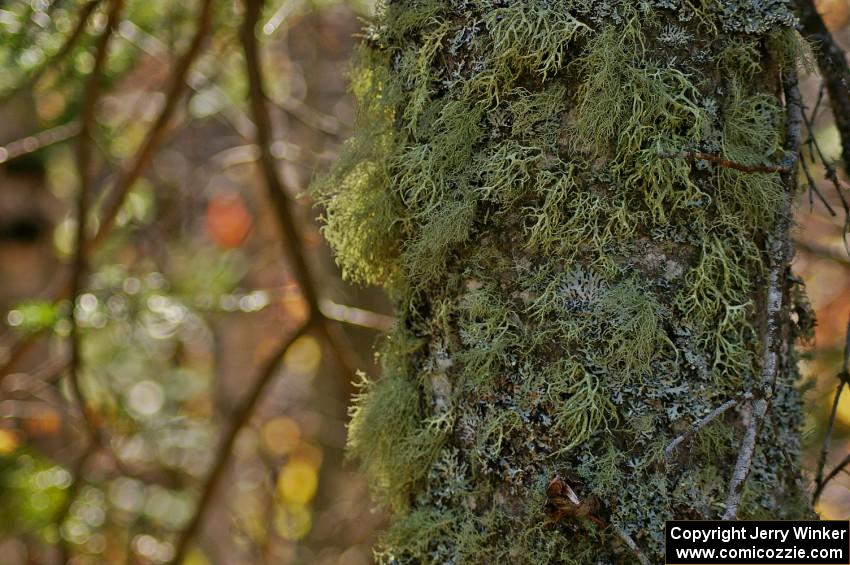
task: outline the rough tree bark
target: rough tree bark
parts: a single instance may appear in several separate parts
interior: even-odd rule
[[[383,376],[365,381],[352,409],[349,446],[394,516],[376,551],[379,561],[405,563],[605,563],[661,560],[664,518],[791,517],[812,516],[798,464],[801,417],[794,342],[811,331],[805,297],[790,273],[789,213],[800,120],[794,68],[802,52],[790,7],[785,1],[739,2],[544,0],[396,0],[388,2],[367,34],[351,78],[360,107],[358,130],[334,170],[316,189],[325,212],[325,232],[347,277],[385,286],[397,303],[399,321],[380,349]]]

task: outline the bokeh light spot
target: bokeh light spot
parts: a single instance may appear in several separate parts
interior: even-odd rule
[[[277,484],[278,493],[284,501],[296,504],[304,504],[310,501],[315,494],[318,486],[318,477],[316,469],[305,461],[296,460],[287,463],[281,470]]]
[[[8,454],[15,451],[20,443],[17,434],[9,430],[0,429],[0,454]]]
[[[146,416],[150,416],[155,414],[160,411],[164,403],[164,394],[161,386],[155,382],[150,380],[146,380],[138,383],[132,387],[128,396],[128,403],[131,409],[141,415]]]
[[[316,339],[311,336],[303,336],[294,342],[287,353],[284,361],[287,371],[303,374],[311,375],[318,369],[321,358],[321,348]]]
[[[279,536],[288,540],[297,540],[306,536],[309,532],[312,526],[312,517],[309,510],[303,506],[299,505],[286,505],[278,508],[277,514],[275,520],[275,528]]]
[[[269,452],[276,455],[285,455],[292,451],[298,443],[301,436],[300,427],[293,419],[284,417],[271,419],[263,426],[261,433],[262,445]]]

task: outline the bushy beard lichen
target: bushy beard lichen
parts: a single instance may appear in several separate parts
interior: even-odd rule
[[[635,561],[616,529],[626,533],[654,561],[661,555],[664,519],[719,517],[743,425],[736,409],[704,428],[669,460],[662,455],[666,444],[718,405],[747,391],[758,380],[767,237],[790,195],[778,172],[746,173],[675,155],[699,150],[747,165],[774,162],[782,158],[784,110],[776,92],[782,72],[794,66],[801,50],[787,3],[681,2],[495,1],[407,0],[386,3],[368,32],[351,77],[359,105],[356,136],[347,144],[336,167],[314,189],[324,210],[325,233],[347,278],[385,287],[397,304],[398,321],[380,351],[383,376],[364,381],[352,407],[348,448],[370,478],[377,501],[392,509],[392,522],[375,552],[380,562],[404,563],[602,563]],[[771,407],[773,425],[763,428],[740,516],[793,517],[810,512],[800,496],[798,429],[801,421],[792,339],[799,331],[785,315],[785,349]],[[557,475],[582,499],[597,501],[593,511],[555,518],[545,512],[547,485]]]

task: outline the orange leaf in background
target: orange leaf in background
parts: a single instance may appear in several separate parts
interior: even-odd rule
[[[817,10],[822,17],[827,28],[831,31],[835,31],[846,26],[850,20],[850,2],[847,0],[816,0],[815,5]]]
[[[207,235],[214,243],[225,248],[233,248],[241,245],[251,229],[253,220],[238,192],[234,190],[219,190],[211,197],[208,203],[204,224],[204,228]]]
[[[37,407],[31,411],[22,422],[24,430],[31,436],[52,436],[59,432],[62,423],[60,414],[54,409],[49,407]]]
[[[308,306],[303,296],[298,289],[297,285],[292,284],[285,287],[280,303],[282,312],[288,319],[299,320],[305,320],[308,314]]]

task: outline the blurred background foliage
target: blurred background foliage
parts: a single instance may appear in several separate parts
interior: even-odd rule
[[[0,563],[165,563],[174,559],[181,534],[191,523],[223,437],[266,361],[309,312],[284,252],[260,172],[240,32],[244,14],[241,2],[215,2],[208,33],[185,78],[186,86],[152,158],[131,187],[108,234],[90,254],[84,286],[74,305],[82,353],[78,377],[89,417],[83,419],[68,381],[71,300],[62,295],[76,245],[76,201],[81,189],[75,151],[88,77],[93,69],[98,38],[106,29],[110,3],[70,0],[4,2],[0,8],[0,224],[0,299],[5,325],[0,342]],[[190,563],[370,563],[372,537],[382,518],[368,499],[365,483],[343,459],[347,403],[354,375],[326,350],[330,346],[312,331],[293,342],[236,440],[185,562]],[[356,34],[373,7],[360,1],[275,0],[264,7],[257,31],[274,140],[270,148],[300,227],[302,249],[326,311],[353,322],[339,328],[355,366],[374,373],[371,349],[379,332],[391,322],[385,299],[376,291],[344,286],[313,222],[314,206],[303,194],[311,180],[328,165],[354,121],[345,75]],[[89,235],[98,231],[117,177],[137,157],[165,104],[170,81],[197,32],[201,1],[127,0],[109,46],[96,113]],[[92,449],[86,419],[99,429],[103,446]]]
[[[241,409],[282,341],[311,316],[311,307],[286,256],[262,174],[239,30],[245,14],[241,2],[215,2],[208,33],[183,80],[186,87],[104,236],[99,238],[115,183],[142,152],[168,101],[166,92],[198,30],[203,1],[127,0],[109,45],[91,139],[94,164],[87,232],[93,237],[83,289],[73,302],[65,291],[76,248],[76,203],[81,190],[75,151],[88,78],[94,69],[98,36],[107,31],[108,0],[13,0],[0,4],[0,272],[0,304],[5,320],[0,346],[0,563],[167,563],[173,561],[200,508],[203,514],[184,561],[192,564],[277,563],[370,564],[371,543],[384,518],[369,500],[365,483],[343,456],[346,414],[354,368],[375,374],[371,346],[392,321],[385,298],[374,289],[352,288],[342,283],[313,219],[317,212],[304,193],[310,181],[327,167],[352,127],[353,109],[344,77],[360,25],[373,9],[368,0],[269,0],[254,33],[259,42],[273,139],[269,149],[301,233],[297,245],[308,264],[324,317],[345,321],[332,344],[318,332],[305,332],[285,350],[258,402],[241,422]],[[850,302],[850,261],[842,239],[842,219],[803,192],[797,210],[797,273],[804,278],[820,323],[805,369],[814,386],[808,395],[807,468],[814,469],[842,359]],[[843,474],[829,484],[818,508],[825,517],[850,518],[850,477]],[[844,48],[850,46],[848,0],[824,0],[818,7]],[[850,453],[850,395],[845,394],[839,407],[831,464]],[[839,140],[828,111],[817,113],[813,132],[829,159],[839,156]],[[79,327],[81,355],[77,374],[86,412],[81,412],[68,376],[72,323]],[[809,108],[819,98],[821,78],[810,74],[803,85]],[[804,153],[815,181],[827,183],[821,163]],[[233,425],[241,430],[224,454],[220,447]],[[210,490],[206,481],[216,466],[224,470]],[[825,188],[826,201],[839,210],[838,198]]]

